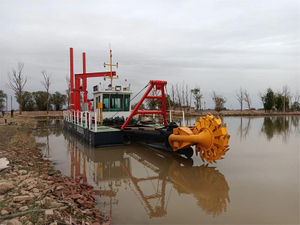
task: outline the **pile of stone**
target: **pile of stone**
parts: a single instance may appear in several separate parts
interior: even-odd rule
[[[6,158],[9,162],[8,166],[0,171],[0,224],[27,224],[25,225],[37,224],[110,224],[109,220],[103,216],[95,206],[96,197],[92,186],[86,183],[79,176],[74,179],[60,175],[60,172],[55,170],[51,161],[44,158],[39,149],[34,143],[27,143],[25,144],[20,141],[6,141],[0,142],[0,155]],[[29,137],[29,141],[36,141]],[[9,143],[14,142],[13,145]]]

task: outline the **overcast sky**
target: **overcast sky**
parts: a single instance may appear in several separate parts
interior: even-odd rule
[[[184,81],[192,87],[199,85],[203,93],[207,108],[213,106],[210,96],[212,89],[227,98],[226,108],[238,108],[235,92],[241,86],[250,92],[254,107],[261,107],[257,93],[269,87],[276,91],[281,90],[283,85],[288,85],[293,93],[300,87],[299,75],[299,36],[300,6],[298,0],[242,0],[170,1],[163,0],[135,1],[120,0],[90,1],[54,1],[0,0],[0,40],[0,67],[0,89],[12,96],[12,91],[6,88],[7,74],[20,60],[25,64],[24,73],[29,79],[25,87],[27,91],[41,90],[42,68],[52,74],[53,81],[50,91],[64,92],[66,88],[65,77],[69,72],[69,48],[73,46],[75,54],[75,73],[82,73],[81,55],[84,50],[87,55],[87,72],[104,71],[103,62],[109,62],[109,42],[112,47],[114,60],[119,62],[118,74],[121,82],[127,79],[136,93],[151,79],[167,80],[170,85]],[[102,78],[87,81],[90,93],[94,84],[100,82],[104,83]]]

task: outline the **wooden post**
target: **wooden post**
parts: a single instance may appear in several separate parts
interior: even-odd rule
[[[185,126],[185,114],[183,109],[182,114],[183,118],[183,122],[182,125]]]

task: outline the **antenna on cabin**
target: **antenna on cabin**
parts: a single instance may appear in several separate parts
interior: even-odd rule
[[[111,44],[109,44],[110,54],[110,63],[108,64],[107,65],[104,61],[104,68],[106,68],[106,66],[110,66],[110,77],[108,77],[112,80],[111,81],[110,89],[113,90],[113,79],[118,79],[118,75],[116,78],[113,78],[112,73],[112,67],[115,66],[118,68],[118,61],[116,64],[112,64],[112,53]]]

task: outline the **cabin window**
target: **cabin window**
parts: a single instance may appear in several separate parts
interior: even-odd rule
[[[124,95],[124,111],[129,111],[130,103],[130,95]]]
[[[123,95],[111,95],[110,102],[110,111],[121,111],[123,107]]]
[[[110,98],[109,94],[103,94],[103,111],[109,111],[109,96]]]

